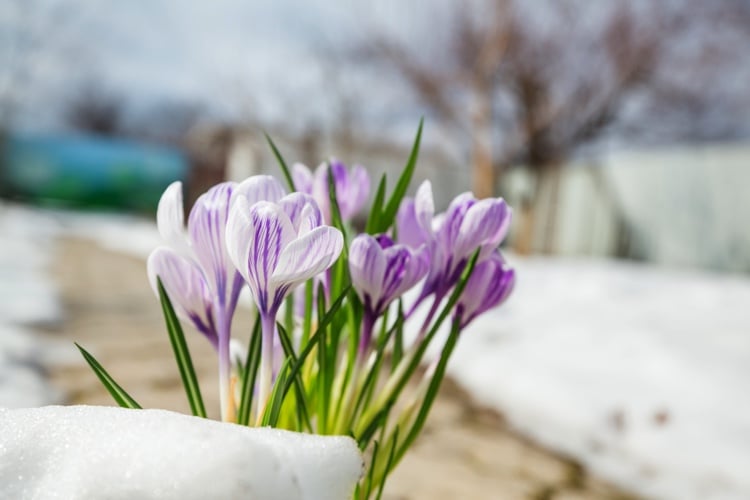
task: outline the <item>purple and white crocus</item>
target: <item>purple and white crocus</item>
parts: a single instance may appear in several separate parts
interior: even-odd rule
[[[365,168],[359,165],[355,165],[349,170],[345,164],[333,158],[330,163],[330,169],[333,175],[336,198],[339,208],[342,221],[349,221],[362,209],[368,198],[370,190],[370,178]],[[331,224],[332,220],[330,204],[328,178],[328,163],[323,163],[317,167],[314,173],[306,166],[300,163],[295,163],[292,168],[292,177],[297,191],[311,195],[315,200],[320,208],[326,223]]]
[[[160,200],[157,211],[157,225],[160,233],[169,245],[157,248],[151,254],[147,263],[147,270],[152,287],[157,292],[157,276],[161,279],[166,291],[180,316],[189,320],[199,331],[203,333],[218,351],[221,407],[222,419],[229,420],[234,419],[234,405],[230,390],[231,365],[230,350],[231,323],[243,282],[242,278],[229,260],[224,233],[233,194],[237,184],[230,182],[218,184],[199,197],[190,212],[186,232],[184,227],[182,187],[180,182],[175,182],[167,188]]]
[[[499,245],[507,234],[511,217],[511,210],[502,198],[490,198],[479,200],[470,193],[461,194],[452,201],[445,213],[435,216],[430,182],[426,181],[418,188],[415,199],[405,199],[401,206],[397,215],[397,232],[399,241],[411,246],[426,245],[430,255],[430,268],[420,293],[410,313],[426,298],[432,296],[434,301],[422,329],[423,334],[437,310],[441,301],[458,282],[464,269],[474,252],[480,251],[479,262],[487,258]]]
[[[285,298],[297,286],[329,268],[339,256],[343,247],[343,236],[338,229],[325,225],[319,208],[310,196],[300,193],[292,193],[281,198],[276,201],[260,201],[253,203],[249,197],[241,194],[234,199],[226,230],[227,246],[230,258],[249,286],[261,317],[262,327],[262,348],[259,387],[260,416],[270,394],[273,371],[273,341],[276,329],[276,316]]]
[[[353,240],[349,250],[349,265],[352,284],[364,306],[359,348],[359,361],[363,358],[370,346],[374,323],[386,310],[390,303],[418,283],[427,274],[429,267],[429,260],[424,247],[414,249],[402,244],[395,244],[389,236],[382,234],[374,237],[367,234],[360,234]]]
[[[455,314],[460,317],[460,327],[464,328],[479,315],[502,304],[509,296],[515,286],[515,271],[507,265],[499,251],[495,251],[487,258],[476,265],[457,303]]]

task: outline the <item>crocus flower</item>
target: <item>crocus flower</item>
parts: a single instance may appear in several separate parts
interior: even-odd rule
[[[430,268],[419,296],[409,312],[413,312],[424,299],[434,295],[433,305],[425,320],[422,330],[424,332],[438,308],[440,302],[458,281],[468,261],[476,250],[480,250],[480,262],[489,256],[505,237],[510,223],[511,211],[502,198],[491,198],[478,200],[470,193],[461,194],[453,200],[444,214],[434,216],[434,205],[429,181],[425,181],[418,190],[415,199],[403,202],[397,217],[398,240],[411,246],[425,244],[430,254]]]
[[[176,182],[168,187],[160,200],[157,212],[157,226],[162,236],[171,248],[159,248],[154,251],[148,260],[148,271],[152,285],[156,289],[156,276],[160,277],[177,311],[183,318],[187,317],[199,331],[205,335],[218,351],[220,390],[223,420],[232,420],[234,411],[233,397],[230,393],[231,363],[230,347],[231,323],[243,283],[243,279],[229,259],[226,246],[225,229],[234,194],[239,186],[235,183],[227,182],[216,185],[198,198],[189,214],[187,228],[184,227],[182,187],[180,182]],[[243,192],[251,191],[245,184]]]
[[[476,265],[456,306],[456,313],[461,319],[461,328],[465,327],[479,315],[503,303],[513,290],[515,283],[515,271],[507,265],[499,251],[495,251],[487,259]]]
[[[230,258],[249,286],[261,317],[263,334],[259,399],[264,405],[270,392],[272,374],[273,343],[276,315],[285,298],[295,287],[330,267],[338,257],[343,247],[343,236],[339,230],[322,224],[322,217],[319,209],[311,197],[301,193],[293,193],[278,200],[278,203],[260,201],[251,205],[247,197],[241,195],[234,199],[226,230],[227,246]]]
[[[359,165],[354,165],[350,170],[341,162],[335,159],[330,162],[330,167],[334,180],[335,192],[342,220],[349,221],[360,211],[368,199],[370,188],[370,178],[365,168]],[[327,223],[331,223],[331,215],[328,180],[328,164],[324,163],[318,166],[314,173],[303,164],[297,163],[292,166],[292,175],[295,187],[298,191],[313,196],[320,208]]]
[[[416,250],[402,244],[396,244],[386,235],[371,236],[366,234],[360,234],[352,242],[349,252],[349,264],[352,284],[364,305],[364,312],[359,351],[362,357],[370,344],[373,326],[376,319],[384,313],[390,303],[412,287],[424,277],[429,268],[429,261],[423,246]]]

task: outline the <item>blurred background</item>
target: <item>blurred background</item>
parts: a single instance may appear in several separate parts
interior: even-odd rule
[[[447,403],[459,416],[444,412],[433,432],[462,427],[449,450],[462,449],[452,464],[428,465],[395,479],[393,498],[511,498],[750,498],[750,312],[750,196],[750,0],[626,0],[598,3],[586,0],[278,1],[4,0],[0,5],[0,292],[0,405],[44,404],[54,400],[88,401],[72,368],[55,367],[64,355],[41,346],[91,328],[91,344],[140,314],[154,323],[134,330],[162,327],[142,270],[143,256],[159,241],[150,222],[162,190],[175,179],[184,181],[188,204],[215,182],[278,170],[262,133],[269,132],[288,161],[314,166],[333,156],[394,180],[406,161],[420,117],[425,117],[425,131],[414,183],[431,179],[439,209],[461,192],[472,189],[479,197],[504,196],[514,208],[514,223],[506,249],[520,276],[516,296],[457,351]],[[443,469],[457,484],[427,480]],[[481,448],[487,443],[512,442],[522,448]],[[422,443],[424,460],[442,454]],[[556,465],[538,466],[546,453]],[[126,341],[111,346],[113,360]],[[44,342],[26,340],[35,332]]]

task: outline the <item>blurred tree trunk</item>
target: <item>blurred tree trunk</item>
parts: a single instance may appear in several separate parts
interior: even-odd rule
[[[473,191],[479,199],[490,197],[494,195],[497,178],[494,168],[492,150],[492,97],[491,87],[488,82],[478,81],[475,86],[474,99],[474,108],[471,116],[472,134],[471,156],[472,160],[472,175]]]

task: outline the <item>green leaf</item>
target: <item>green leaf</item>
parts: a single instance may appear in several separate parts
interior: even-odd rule
[[[393,444],[391,447],[385,467],[385,471],[381,479],[376,498],[376,500],[381,500],[384,489],[385,483],[389,473],[392,469],[395,464],[394,459],[398,460],[395,456],[395,452],[398,443],[399,429],[397,425],[394,430],[392,438]]]
[[[392,225],[401,202],[405,195],[413,175],[418,157],[424,121],[423,117],[420,121],[418,129],[408,161],[384,210],[380,219],[377,232],[384,232]]]
[[[437,366],[429,384],[428,389],[415,421],[406,438],[400,447],[395,458],[397,464],[422,430],[429,412],[436,397],[441,384],[444,377],[448,361],[456,345],[460,332],[460,316],[456,316],[449,336],[442,350]]]
[[[160,278],[157,277],[157,285],[162,308],[170,340],[186,393],[193,415],[202,417],[206,417],[206,413],[197,378],[189,351],[182,328],[169,298],[164,288]]]
[[[108,373],[95,358],[82,347],[79,344],[75,343],[82,355],[104,386],[119,406],[132,409],[141,409],[141,407]]]
[[[296,402],[296,407],[298,414],[298,420],[305,424],[309,432],[313,433],[313,429],[306,403],[304,385],[299,371],[292,376],[290,372],[290,379],[293,383],[295,388]],[[290,361],[291,365],[294,366],[298,360],[294,350],[292,342],[286,330],[281,324],[277,324],[278,331],[281,344],[286,356]],[[282,399],[286,396],[287,389],[285,389],[281,395]]]
[[[406,385],[421,361],[427,348],[444,320],[450,313],[459,299],[479,259],[479,248],[473,255],[463,272],[449,299],[432,327],[417,348],[413,355],[409,358],[406,365],[400,365],[394,373],[395,378],[390,379],[383,390],[383,394],[370,411],[365,413],[358,428],[368,429],[377,416],[377,414],[370,416],[376,409],[382,405],[389,407],[393,405]],[[405,358],[401,363],[407,362]]]
[[[264,414],[261,422],[261,426],[268,426],[275,427],[278,421],[282,404],[283,403],[286,384],[288,379],[290,363],[290,359],[286,358],[283,362],[276,379]]]
[[[264,132],[264,135],[280,167],[289,187],[290,191],[292,192],[296,191],[295,185],[287,164],[283,158],[280,152],[271,138],[268,134]]]
[[[249,341],[247,357],[243,368],[241,393],[240,402],[238,413],[238,423],[241,425],[249,425],[256,378],[260,364],[261,346],[261,325],[260,314],[257,314],[252,333]]]
[[[333,303],[328,311],[323,316],[319,315],[320,320],[316,332],[312,335],[300,354],[296,361],[292,366],[289,375],[289,380],[283,390],[285,395],[291,387],[293,378],[297,376],[309,355],[316,346],[320,347],[318,351],[325,350],[325,332],[328,326],[332,321],[349,293],[350,287],[347,287]],[[320,429],[317,430],[320,434]]]
[[[365,232],[369,234],[375,234],[379,228],[380,220],[382,214],[386,188],[386,174],[383,174],[379,183],[367,222]]]

